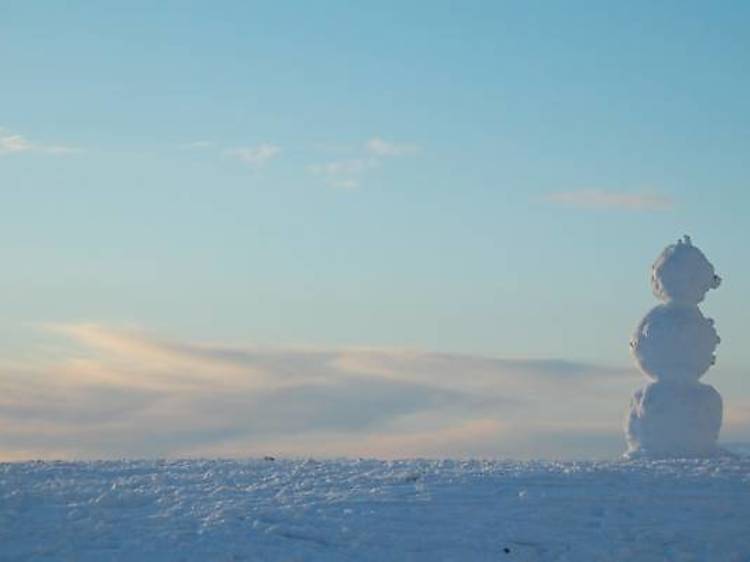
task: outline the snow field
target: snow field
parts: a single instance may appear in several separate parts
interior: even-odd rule
[[[401,461],[348,460],[319,462],[310,460],[252,461],[213,460],[13,463],[0,465],[0,561],[15,561],[295,561],[378,561],[689,560],[750,561],[750,458],[704,460],[607,462]]]

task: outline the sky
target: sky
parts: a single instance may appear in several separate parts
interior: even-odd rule
[[[0,459],[199,455],[609,457],[623,451],[622,418],[630,396],[642,381],[628,353],[627,341],[640,318],[657,303],[649,289],[649,266],[664,246],[689,233],[725,280],[701,305],[722,336],[717,365],[704,379],[724,394],[724,440],[750,440],[750,348],[745,342],[750,305],[741,288],[750,286],[749,236],[750,6],[745,2],[231,2],[67,2],[6,0],[0,4],[0,218]]]

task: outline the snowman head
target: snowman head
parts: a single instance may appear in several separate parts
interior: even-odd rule
[[[689,236],[684,236],[680,241],[665,248],[656,260],[652,267],[651,285],[654,295],[662,301],[688,305],[696,305],[704,299],[706,292],[710,289],[718,287],[722,279],[716,274],[713,266],[699,249],[693,245]]]

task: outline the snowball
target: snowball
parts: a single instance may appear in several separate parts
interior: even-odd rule
[[[630,457],[700,457],[715,456],[721,454],[717,441],[722,420],[722,400],[719,394],[712,386],[699,383],[688,383],[656,382],[648,384],[634,393],[626,421],[626,437],[629,449],[626,455]]]
[[[708,370],[715,360],[714,352],[720,341],[712,320],[704,317],[697,306],[688,306],[672,303],[668,303],[654,308],[641,320],[631,340],[631,350],[642,372],[654,381],[695,382]]]
[[[664,249],[653,265],[651,283],[653,292],[657,298],[665,302],[673,302],[696,305],[703,300],[708,290],[719,286],[721,279],[716,273],[713,266],[699,249],[691,244],[690,237],[684,235],[684,238]]]

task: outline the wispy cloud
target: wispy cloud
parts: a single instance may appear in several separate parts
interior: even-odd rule
[[[323,177],[330,186],[339,188],[352,189],[359,187],[365,173],[379,165],[379,161],[374,158],[356,158],[352,159],[339,160],[326,163],[313,165],[309,167],[309,171],[315,175]]]
[[[206,149],[214,147],[217,144],[213,141],[199,140],[185,143],[178,145],[178,148],[182,150],[191,150]]]
[[[23,455],[77,457],[221,455],[410,456],[495,455],[544,456],[554,450],[549,443],[560,443],[560,427],[565,427],[571,443],[578,439],[580,453],[585,434],[602,432],[614,435],[611,446],[615,452],[620,448],[618,410],[637,378],[616,369],[568,361],[521,359],[507,360],[480,356],[377,348],[285,348],[239,347],[164,340],[138,331],[122,331],[95,324],[50,325],[46,329],[70,342],[52,357],[25,364],[0,364],[0,458],[16,458]],[[547,445],[533,448],[535,438]]]
[[[80,152],[79,148],[69,146],[57,145],[49,145],[31,141],[22,135],[13,133],[0,127],[0,155],[4,155],[30,152],[34,152],[58,155],[65,155]]]
[[[384,157],[395,156],[401,156],[413,154],[419,151],[419,146],[412,144],[396,143],[386,141],[379,137],[374,137],[367,141],[365,147],[366,151],[376,156]]]
[[[278,146],[270,143],[262,143],[255,146],[245,146],[228,149],[224,152],[229,156],[236,158],[252,167],[257,169],[262,167],[272,160],[280,155],[282,149]]]
[[[387,158],[404,156],[416,153],[420,149],[416,145],[388,142],[378,137],[373,137],[364,143],[363,149],[356,149],[361,154],[353,158],[338,160],[309,166],[308,170],[314,175],[324,178],[327,184],[332,187],[347,189],[354,189],[360,186],[367,173],[381,166],[382,161]]]
[[[616,209],[636,211],[658,211],[669,210],[674,206],[671,198],[651,193],[638,193],[620,192],[592,189],[581,190],[551,193],[543,197],[545,202],[564,206],[587,209]]]
[[[22,136],[21,135],[5,134],[0,129],[0,154],[4,154],[29,151],[33,149],[33,145]]]

